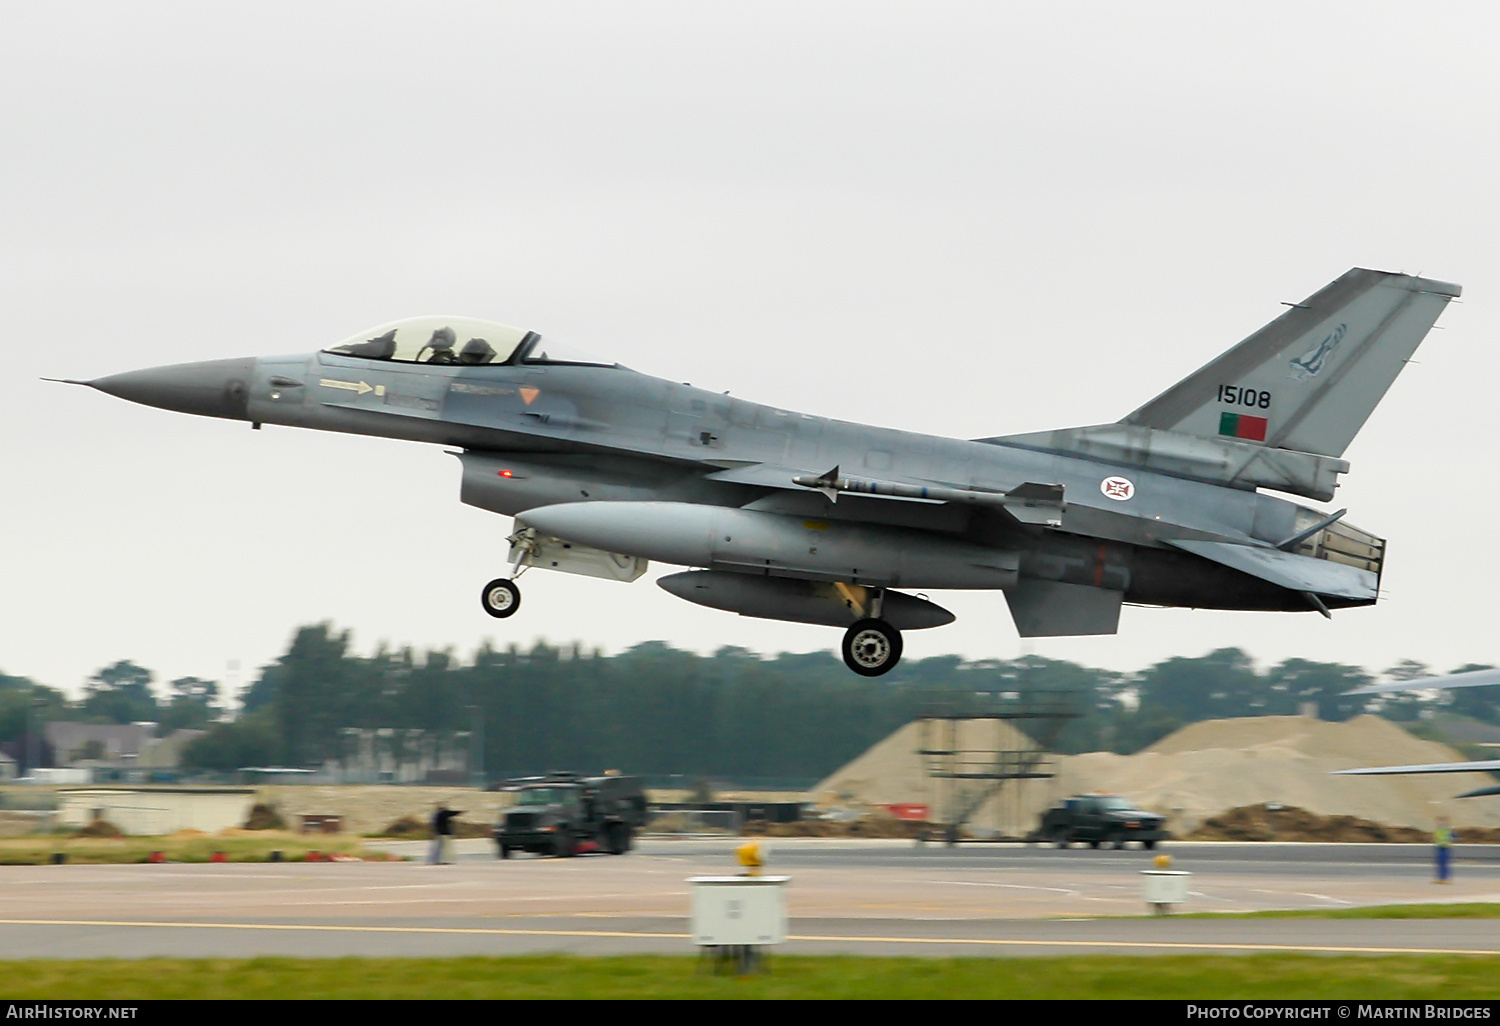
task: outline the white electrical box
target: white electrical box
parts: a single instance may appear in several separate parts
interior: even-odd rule
[[[1160,911],[1168,906],[1185,902],[1188,896],[1189,881],[1192,874],[1186,871],[1164,870],[1144,870],[1142,874],[1144,881],[1144,896],[1147,903]]]
[[[695,942],[701,946],[755,946],[781,943],[785,941],[787,920],[785,886],[791,878],[786,876],[692,877],[692,925]]]

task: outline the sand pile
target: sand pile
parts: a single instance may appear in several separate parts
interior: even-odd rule
[[[1456,801],[1456,795],[1494,782],[1484,774],[1367,777],[1333,776],[1330,771],[1365,766],[1462,761],[1462,755],[1446,746],[1417,739],[1389,721],[1368,714],[1340,724],[1296,716],[1213,720],[1188,726],[1132,757],[1095,753],[1065,759],[1057,783],[1062,790],[1108,790],[1120,793],[1170,817],[1174,833],[1189,833],[1208,818],[1238,807],[1269,803],[1298,807],[1319,816],[1352,816],[1390,826],[1430,829],[1437,814],[1448,814],[1457,826],[1500,827],[1500,803],[1479,799]]]
[[[944,762],[971,770],[986,761],[983,752],[1031,750],[1034,743],[1008,722],[1000,720],[918,721],[904,726],[825,779],[809,793],[810,799],[826,813],[874,813],[891,804],[928,805],[932,820],[944,823],[980,782],[932,778],[928,773],[929,763]],[[1030,830],[1047,804],[1050,780],[1009,781],[1000,793],[988,800],[970,822],[978,828],[1019,836]],[[953,757],[920,754],[933,750],[964,753]],[[1053,769],[1062,760],[1052,759]]]
[[[1358,777],[1332,776],[1332,770],[1365,766],[1462,761],[1463,756],[1446,746],[1417,739],[1389,721],[1366,715],[1341,724],[1297,716],[1226,719],[1192,724],[1134,756],[1100,753],[1057,757],[1055,779],[1008,782],[972,821],[974,826],[1015,834],[1030,831],[1041,811],[1067,795],[1084,791],[1106,791],[1123,795],[1169,818],[1168,828],[1178,837],[1193,832],[1207,819],[1243,807],[1273,804],[1295,807],[1319,817],[1349,816],[1386,826],[1430,830],[1437,814],[1450,815],[1456,827],[1500,828],[1500,800],[1483,798],[1456,800],[1454,795],[1495,783],[1487,774]],[[929,779],[917,749],[925,746],[918,724],[909,724],[821,783],[811,797],[824,806],[913,802],[934,806],[934,818],[943,819],[966,783]],[[961,746],[974,748],[1011,730],[1010,743],[991,747],[1025,748],[1024,738],[1007,725],[989,721],[964,721]]]

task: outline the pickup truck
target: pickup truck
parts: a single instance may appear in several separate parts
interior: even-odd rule
[[[1121,850],[1131,841],[1139,841],[1144,849],[1153,849],[1158,841],[1170,837],[1163,827],[1164,817],[1140,809],[1127,799],[1112,795],[1084,794],[1073,796],[1044,814],[1031,840],[1054,843],[1058,848],[1067,848],[1074,842],[1087,842],[1093,849],[1105,844]]]

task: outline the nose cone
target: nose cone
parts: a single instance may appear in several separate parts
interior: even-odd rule
[[[91,387],[126,400],[178,412],[231,419],[248,419],[247,406],[250,382],[256,363],[254,357],[172,365],[122,373],[87,382]]]

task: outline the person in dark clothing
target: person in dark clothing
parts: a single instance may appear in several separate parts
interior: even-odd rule
[[[462,815],[462,811],[449,810],[445,804],[440,804],[432,816],[431,826],[433,837],[428,860],[430,864],[448,864],[448,839],[453,833],[452,820]]]

